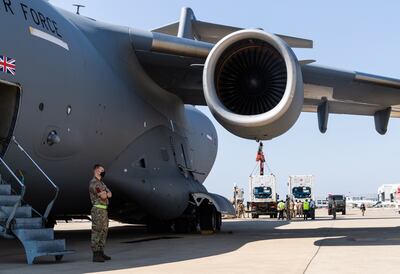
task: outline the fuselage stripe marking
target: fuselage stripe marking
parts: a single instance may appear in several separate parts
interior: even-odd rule
[[[36,29],[32,27],[29,27],[29,30],[31,34],[32,35],[42,39],[46,40],[63,48],[67,50],[69,50],[69,48],[68,44],[61,40],[51,35],[40,30]]]

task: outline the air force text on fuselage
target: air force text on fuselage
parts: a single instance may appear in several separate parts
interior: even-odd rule
[[[42,29],[52,33],[62,39],[62,34],[61,34],[56,21],[42,12],[33,8],[29,6],[29,2],[24,3],[24,2],[15,1],[11,0],[2,0],[3,4],[0,11],[3,11],[1,16],[20,16],[21,20],[25,20],[30,22],[38,27],[42,28]]]

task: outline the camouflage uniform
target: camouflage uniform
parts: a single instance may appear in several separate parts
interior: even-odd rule
[[[244,218],[245,216],[245,210],[243,202],[240,202],[238,206],[239,211],[238,214],[238,218]]]
[[[108,199],[102,200],[98,195],[98,193],[108,190],[105,184],[101,181],[94,178],[89,182],[89,192],[91,201],[93,206],[91,210],[92,226],[91,243],[91,247],[94,252],[103,251],[105,244],[107,236],[108,230],[108,214],[107,209],[98,208],[94,206],[96,205],[108,206]]]

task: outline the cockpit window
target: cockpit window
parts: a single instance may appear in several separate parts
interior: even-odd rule
[[[309,187],[294,187],[292,190],[293,196],[296,198],[302,199],[305,198],[311,198],[311,188]]]

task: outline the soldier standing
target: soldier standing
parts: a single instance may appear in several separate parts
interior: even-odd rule
[[[310,201],[310,217],[313,219],[311,220],[315,220],[315,202],[312,198]]]
[[[293,200],[293,208],[294,206],[293,214],[293,218],[296,218],[298,214],[298,204],[297,200]]]
[[[333,219],[336,219],[336,201],[334,200],[333,199],[332,207],[331,211],[332,209]]]
[[[238,216],[238,218],[245,218],[245,209],[244,205],[242,201],[240,201],[238,206],[239,210],[237,211],[239,211]]]
[[[365,215],[366,207],[364,203],[363,202],[360,206],[360,209],[362,213],[362,217],[363,216]]]
[[[290,206],[291,218],[295,218],[296,216],[296,212],[295,203],[293,199],[291,199],[290,202]]]
[[[289,197],[287,194],[286,199],[285,205],[286,211],[286,218],[287,220],[291,220],[291,209],[290,204],[291,202]]]
[[[106,186],[103,181],[102,181],[105,175],[105,171],[103,165],[96,164],[93,169],[94,176],[89,185],[89,192],[92,205],[91,213],[92,223],[91,243],[91,247],[93,252],[93,262],[103,262],[112,258],[104,254],[104,249],[107,236],[108,228],[108,215],[107,208],[109,203],[108,199],[112,197],[112,193]]]
[[[298,201],[298,210],[297,210],[299,217],[303,217],[303,203],[302,201]]]

